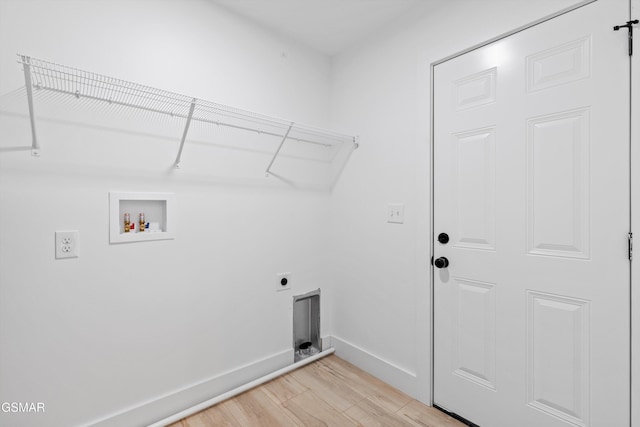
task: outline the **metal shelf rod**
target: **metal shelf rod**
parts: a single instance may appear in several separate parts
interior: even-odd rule
[[[44,90],[76,97],[81,98],[105,102],[111,105],[123,106],[149,112],[166,115],[177,118],[188,119],[189,115],[171,112],[162,109],[146,107],[141,106],[137,104],[133,104],[119,101],[108,101],[103,98],[95,96],[83,94],[78,94],[64,90],[46,87],[35,87],[39,90]],[[208,119],[201,117],[192,117],[192,121],[200,122],[222,126],[240,130],[255,132],[266,135],[277,137],[283,137],[285,133],[280,133],[262,130],[259,128],[236,125],[212,119]],[[295,137],[291,137],[290,140],[298,142],[302,142],[331,148],[332,144],[319,142],[304,138]],[[355,141],[355,137],[344,137],[345,142]],[[317,133],[318,136],[329,137],[325,135]],[[333,139],[338,139],[334,137]]]
[[[189,115],[178,114],[161,109],[142,106],[138,104],[129,103],[121,101],[106,99],[101,97],[79,93],[48,87],[35,85],[37,90],[43,90],[73,96],[79,99],[81,98],[86,99],[104,102],[111,105],[127,107],[148,112],[163,114],[181,118],[187,118]],[[27,91],[29,91],[29,86],[27,86]]]

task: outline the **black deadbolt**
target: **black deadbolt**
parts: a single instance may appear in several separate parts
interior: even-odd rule
[[[288,282],[287,278],[285,277],[286,278],[282,278],[280,282],[282,286],[286,286]]]
[[[438,236],[438,240],[441,244],[445,244],[449,242],[449,237],[447,233],[440,233]]]
[[[448,267],[449,263],[448,259],[445,257],[439,257],[441,258],[437,258],[434,262],[435,267],[439,268],[439,269]]]

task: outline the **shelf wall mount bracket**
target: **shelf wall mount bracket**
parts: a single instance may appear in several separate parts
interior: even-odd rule
[[[281,141],[268,166],[266,169],[265,174],[267,178],[271,175],[271,171],[270,170],[278,155],[281,150],[291,131],[294,125],[294,122],[291,122]]]
[[[181,157],[187,135],[194,112],[196,105],[197,98],[193,98],[192,103],[191,101],[189,112],[186,121],[185,126],[178,151],[174,165],[176,169],[180,168]]]
[[[31,73],[31,62],[30,57],[22,56],[22,59],[24,74],[30,120],[30,124],[32,135],[32,142],[31,155],[37,158],[40,154],[40,147],[37,138],[34,112],[33,91],[33,87]]]

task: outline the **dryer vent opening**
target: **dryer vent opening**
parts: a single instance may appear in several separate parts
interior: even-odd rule
[[[305,358],[316,354],[321,351],[320,328],[320,289],[302,295],[294,296],[293,305],[293,343],[295,354],[294,361],[297,362]]]

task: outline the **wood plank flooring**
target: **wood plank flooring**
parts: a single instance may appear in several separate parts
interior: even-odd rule
[[[285,375],[173,424],[168,427],[201,427],[220,426],[241,427],[322,426],[351,427],[355,426],[414,427],[465,427],[464,425],[433,408],[426,406],[351,364],[335,356],[331,355]]]

